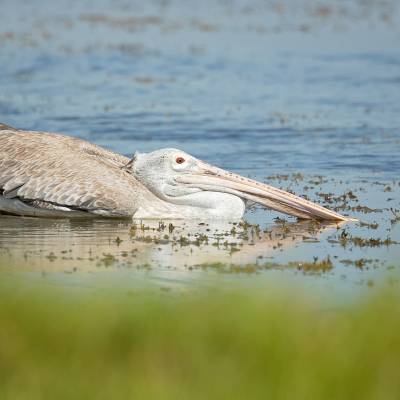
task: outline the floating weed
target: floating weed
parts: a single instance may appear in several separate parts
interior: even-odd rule
[[[246,221],[242,221],[237,225],[242,229],[243,229],[244,233],[245,232],[249,231],[247,230],[252,227],[252,225]]]
[[[297,173],[293,173],[292,175],[292,179],[296,181],[303,181],[304,179],[304,175],[302,173],[298,172]]]
[[[370,208],[366,206],[365,206],[358,205],[354,207],[350,207],[349,210],[357,212],[366,213],[364,214],[375,213],[380,213],[384,211],[381,209],[376,209]]]
[[[54,262],[57,258],[57,256],[52,252],[50,252],[46,257],[50,262]]]
[[[340,233],[339,240],[339,241],[342,246],[346,246],[347,242],[348,243],[349,238],[349,234],[345,229]]]
[[[110,254],[103,254],[103,258],[99,261],[106,267],[108,267],[112,265],[118,261],[118,260],[114,255]]]
[[[119,236],[117,236],[117,237],[114,241],[117,245],[118,246],[123,242],[122,238],[121,240]]]
[[[396,244],[399,244],[399,242],[391,240],[392,239],[388,238],[383,241],[383,245],[388,246]]]
[[[181,247],[190,245],[190,243],[191,243],[189,239],[183,236],[180,236],[179,241],[178,239],[178,243],[179,243]]]
[[[165,230],[166,228],[166,226],[164,222],[162,221],[160,221],[159,224],[157,231],[161,232]]]
[[[379,226],[379,224],[377,223],[371,223],[361,222],[360,220],[359,225],[361,227],[368,227],[366,228],[376,230]]]
[[[329,193],[317,192],[316,194],[318,197],[323,198],[325,202],[330,204],[337,203],[341,203],[343,204],[338,207],[341,209],[349,209],[348,205],[346,204],[350,201],[354,201],[358,199],[356,195],[352,191],[348,191],[342,194],[343,195],[336,196],[335,197],[333,193]]]
[[[351,265],[353,265],[360,269],[363,269],[365,265],[371,264],[375,262],[377,263],[380,261],[378,260],[361,258],[356,260],[346,259],[340,260],[341,263],[348,266]]]
[[[327,203],[333,203],[333,195],[334,194],[330,193],[317,192],[316,195],[321,198]]]
[[[390,210],[394,217],[390,221],[392,225],[396,224],[396,223],[400,222],[400,213],[399,211],[392,208]]]
[[[214,269],[222,273],[238,273],[251,274],[266,270],[279,269],[296,269],[305,273],[326,273],[333,269],[333,264],[329,256],[319,262],[316,256],[313,262],[290,262],[286,264],[276,263],[278,262],[252,263],[240,264],[216,262],[198,264],[193,267],[205,270]]]
[[[304,272],[327,272],[333,269],[333,264],[329,256],[326,257],[326,258],[318,262],[318,258],[314,258],[314,262],[312,262],[293,263],[298,267],[298,269]]]
[[[203,244],[208,244],[208,236],[204,234],[198,234],[197,236],[196,234],[196,239],[194,243],[195,245],[199,247],[200,246]]]
[[[399,244],[398,242],[393,240],[389,237],[384,240],[377,238],[364,238],[357,236],[352,236],[344,229],[343,229],[337,239],[332,238],[328,239],[328,243],[338,243],[344,247],[350,244],[359,247],[370,247],[389,246]]]
[[[371,247],[388,246],[393,245],[398,243],[394,241],[389,238],[387,238],[384,240],[372,238],[366,239],[359,237],[351,237],[350,240],[353,245],[360,247]]]
[[[278,175],[273,175],[267,176],[266,180],[270,180],[287,181],[289,179],[289,175],[277,174]]]
[[[322,176],[316,176],[308,181],[308,183],[313,185],[318,186],[328,182],[328,180]]]

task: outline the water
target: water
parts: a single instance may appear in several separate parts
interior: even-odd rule
[[[224,282],[233,285],[265,286],[288,281],[327,289],[338,296],[363,288],[396,282],[400,253],[399,205],[400,133],[400,27],[400,7],[395,0],[377,3],[360,1],[342,3],[297,1],[267,2],[250,1],[190,2],[166,1],[31,1],[1,0],[2,18],[0,34],[0,121],[21,128],[61,132],[81,137],[126,155],[166,147],[177,147],[219,166],[303,194],[330,206],[343,206],[343,198],[331,201],[320,193],[331,193],[336,198],[351,191],[356,198],[346,195],[344,212],[361,219],[365,224],[311,228],[288,218],[285,228],[273,221],[277,214],[258,209],[249,212],[245,219],[269,232],[261,237],[231,237],[232,226],[177,225],[167,241],[157,226],[131,231],[131,224],[119,221],[45,221],[7,217],[0,220],[0,256],[8,265],[0,268],[0,274],[12,280],[21,274],[34,284],[91,287],[122,285],[129,288],[150,285],[163,288],[190,288]],[[218,262],[237,266],[318,262],[329,257],[334,267],[327,272],[315,271],[305,273],[300,267],[247,269],[247,273],[221,273],[217,267],[205,269],[204,264]],[[199,246],[182,242],[181,237],[190,238],[202,231],[210,237],[210,243]],[[227,239],[242,249],[236,252],[229,246],[211,244],[220,232],[228,232]],[[351,210],[360,205],[376,210],[366,213]],[[378,238],[380,243],[361,241]]]

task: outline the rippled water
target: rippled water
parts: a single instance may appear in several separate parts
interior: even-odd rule
[[[339,292],[358,283],[372,285],[381,280],[393,282],[400,255],[399,215],[400,123],[400,51],[399,4],[395,0],[376,3],[359,0],[345,3],[292,1],[241,2],[115,1],[20,1],[3,0],[1,4],[0,49],[0,121],[26,129],[57,131],[78,136],[127,155],[137,150],[147,151],[162,147],[177,147],[215,164],[284,188],[289,188],[331,206],[345,206],[345,212],[373,225],[350,224],[345,226],[313,229],[295,224],[289,218],[286,229],[273,221],[277,214],[258,209],[247,214],[249,223],[259,223],[261,231],[276,232],[296,238],[249,238],[237,253],[223,246],[185,244],[180,238],[200,232],[205,226],[178,226],[166,243],[154,243],[154,235],[166,235],[150,227],[153,242],[141,240],[137,230],[132,234],[131,224],[110,221],[80,222],[1,218],[0,225],[1,256],[8,264],[0,270],[2,275],[12,277],[23,271],[34,281],[95,286],[102,280],[137,286],[154,283],[163,287],[186,287],[200,282],[243,281],[250,285],[262,285],[273,279],[312,282]],[[329,255],[334,267],[319,278],[296,268],[267,268],[242,274],[216,273],[219,268],[205,268],[197,265],[220,262],[236,265],[320,261]],[[232,228],[212,226],[203,234],[230,232]],[[373,246],[361,240],[378,239],[383,243]],[[366,213],[353,209],[360,205],[374,210]],[[351,190],[353,195],[338,198]],[[331,193],[333,201],[321,193]]]

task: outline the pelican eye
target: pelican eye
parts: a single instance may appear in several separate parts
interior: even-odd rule
[[[182,157],[177,157],[175,161],[176,161],[177,164],[183,164],[185,161],[186,160]]]

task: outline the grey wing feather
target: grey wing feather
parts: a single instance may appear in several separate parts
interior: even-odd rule
[[[6,129],[0,129],[0,192],[4,198],[16,198],[40,208],[46,208],[52,205],[56,207],[65,207],[72,210],[82,210],[96,214],[112,216],[129,216],[134,213],[139,203],[140,191],[143,187],[136,179],[123,168],[130,160],[125,157],[79,139],[50,133],[18,131],[6,126]]]

